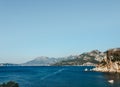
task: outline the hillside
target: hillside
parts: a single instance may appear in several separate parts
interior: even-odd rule
[[[29,66],[50,66],[48,65],[53,64],[57,62],[57,59],[55,58],[50,58],[42,56],[40,57],[38,57],[32,60],[22,64],[20,65]]]
[[[54,58],[45,57],[45,56],[38,57],[32,60],[22,64],[20,65],[27,66],[72,66],[79,65],[83,65],[88,66],[86,65],[92,66],[97,64],[102,61],[103,57],[104,57],[104,53],[97,50],[93,50],[93,51],[80,54],[81,55],[74,55],[76,56],[72,55],[68,56],[69,57]]]
[[[20,65],[24,66],[48,66],[53,65],[58,62],[65,60],[68,60],[73,59],[77,56],[73,56],[71,55],[67,57],[54,58],[54,57],[51,58],[43,56],[39,57],[36,58],[32,60],[22,64]]]
[[[64,60],[56,63],[52,65],[57,66],[71,65],[93,65],[91,66],[98,64],[104,57],[105,56],[104,53],[97,50],[93,50],[93,51],[81,54],[81,55],[76,56],[76,58],[68,60]]]

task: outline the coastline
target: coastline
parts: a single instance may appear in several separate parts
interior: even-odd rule
[[[103,72],[109,72],[120,73],[120,69],[115,67],[114,64],[112,66],[108,68],[108,66],[97,66],[91,70],[94,70],[92,71]]]

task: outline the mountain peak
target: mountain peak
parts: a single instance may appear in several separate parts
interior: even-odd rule
[[[45,56],[41,56],[34,59],[37,60],[45,60],[49,58]]]
[[[89,53],[95,53],[97,54],[102,53],[98,50],[93,50]]]

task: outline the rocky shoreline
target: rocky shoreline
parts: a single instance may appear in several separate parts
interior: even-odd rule
[[[114,48],[116,49],[111,49],[106,51],[106,55],[102,61],[94,68],[93,67],[93,71],[104,72],[115,72],[120,73],[120,48]]]
[[[115,72],[120,73],[120,69],[116,69],[113,65],[111,68],[105,67],[97,67],[92,69],[93,71],[102,72]]]

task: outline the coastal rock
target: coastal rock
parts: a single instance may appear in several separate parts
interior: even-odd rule
[[[105,72],[120,72],[120,48],[116,48],[108,50],[105,52],[105,56],[104,59],[96,66],[97,67],[92,70],[96,71]]]

